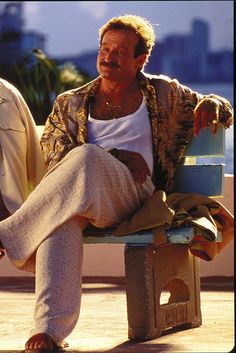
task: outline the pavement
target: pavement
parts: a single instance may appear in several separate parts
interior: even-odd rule
[[[70,345],[68,351],[74,353],[124,353],[197,352],[229,352],[233,350],[235,345],[234,326],[234,305],[233,278],[226,278],[208,279],[202,282],[201,298],[202,322],[200,327],[181,331],[169,329],[159,338],[144,342],[136,342],[128,340],[127,331],[128,326],[127,321],[125,286],[123,278],[83,278],[83,293],[80,319],[74,330],[67,340]],[[34,278],[16,278],[2,277],[0,281],[0,353],[21,353],[23,349],[33,323],[34,295]]]

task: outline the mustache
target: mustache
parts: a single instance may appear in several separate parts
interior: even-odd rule
[[[102,66],[109,67],[120,68],[120,65],[115,62],[110,61],[112,62],[107,62],[103,60],[103,61],[100,62],[101,67]]]

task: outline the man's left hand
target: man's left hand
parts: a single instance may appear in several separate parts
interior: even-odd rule
[[[130,171],[135,181],[136,181],[141,184],[145,182],[148,176],[152,175],[151,174],[149,167],[146,161],[141,154],[136,152],[118,149],[117,152],[116,157],[118,160],[126,165]]]
[[[213,134],[216,134],[218,127],[219,123],[220,103],[216,99],[212,98],[206,98],[199,102],[194,111],[194,136],[198,136],[200,129],[204,129],[207,127],[211,126],[211,130]]]

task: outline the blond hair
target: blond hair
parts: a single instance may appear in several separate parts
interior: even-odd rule
[[[135,58],[143,54],[147,55],[146,63],[155,43],[155,35],[153,27],[146,19],[140,16],[134,15],[123,15],[121,16],[115,17],[111,19],[99,29],[100,45],[102,41],[103,37],[108,30],[117,29],[126,30],[130,30],[134,32],[138,36],[139,40],[136,46],[134,56]]]

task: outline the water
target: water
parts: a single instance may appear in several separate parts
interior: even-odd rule
[[[203,94],[209,94],[211,93],[216,94],[225,98],[233,105],[234,104],[233,95],[233,84],[227,83],[216,83],[206,84],[199,83],[195,84],[188,84],[187,86],[196,91]],[[233,148],[234,142],[234,129],[232,125],[229,129],[226,129],[226,135],[225,158],[218,158],[211,162],[218,163],[225,163],[225,173],[229,174],[233,174],[234,172]],[[202,159],[203,164],[205,159]]]
[[[228,83],[212,83],[210,84],[199,83],[195,84],[191,84],[187,85],[192,89],[195,90],[200,93],[204,94],[208,94],[213,93],[211,94],[216,94],[225,98],[229,100],[232,105],[233,105],[233,82],[232,84]]]

